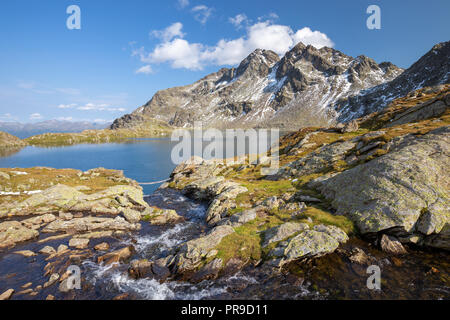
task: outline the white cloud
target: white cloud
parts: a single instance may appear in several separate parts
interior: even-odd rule
[[[248,48],[248,42],[243,38],[239,38],[234,40],[220,40],[216,46],[207,50],[203,52],[202,56],[204,64],[208,63],[216,65],[233,65],[238,63],[243,60],[246,56],[254,50]]]
[[[29,82],[21,81],[18,83],[18,87],[22,89],[32,89],[37,85],[33,82]]]
[[[57,106],[57,108],[62,109],[70,109],[75,107],[76,106],[78,105],[76,104],[61,104]]]
[[[333,47],[334,43],[330,40],[326,34],[322,33],[319,31],[312,31],[310,28],[306,27],[297,31],[294,35],[293,39],[295,43],[302,42],[307,45],[311,45],[317,48],[321,48],[325,46],[329,47]]]
[[[77,95],[81,94],[81,91],[79,89],[71,88],[57,88],[56,90],[57,92],[69,95]]]
[[[109,120],[105,119],[104,119],[94,119],[93,122],[96,123],[109,123],[114,121],[110,119]]]
[[[173,39],[159,43],[152,52],[146,53],[144,47],[133,51],[133,55],[140,56],[141,61],[148,64],[161,63],[168,63],[174,68],[183,68],[191,70],[200,70],[207,65],[214,65],[218,66],[227,65],[234,65],[239,63],[248,55],[256,49],[261,49],[272,50],[280,55],[284,54],[299,42],[319,48],[324,46],[333,47],[334,44],[327,35],[319,31],[313,31],[309,28],[305,27],[294,32],[291,27],[274,23],[271,19],[263,22],[258,22],[247,27],[245,36],[233,40],[222,39],[214,46],[209,46],[199,43],[191,43],[181,37],[185,36],[181,31],[183,26],[180,23],[179,35],[175,35]]]
[[[150,65],[146,65],[142,67],[137,70],[136,69],[136,74],[149,74],[153,73],[153,71]]]
[[[55,119],[59,121],[78,122],[87,122],[101,124],[110,123],[114,121],[110,119],[94,119],[94,120],[86,118],[74,118],[70,116],[68,117],[59,117]]]
[[[251,51],[258,48],[272,50],[279,54],[283,54],[289,50],[294,44],[293,35],[292,29],[288,26],[272,24],[269,21],[257,23],[249,27],[248,32],[248,37],[246,45]]]
[[[239,14],[234,17],[230,17],[229,20],[229,22],[235,26],[237,28],[241,28],[243,23],[249,20],[245,14]]]
[[[16,117],[12,116],[12,114],[8,113],[4,113],[6,114],[0,115],[0,121],[5,121],[9,122],[13,121],[17,121],[19,119]]]
[[[39,120],[43,118],[41,114],[38,113],[34,113],[30,115],[30,120]]]
[[[148,63],[161,63],[166,62],[170,63],[173,68],[182,68],[194,70],[198,70],[202,69],[202,65],[201,56],[203,48],[203,45],[199,44],[191,44],[187,41],[183,39],[178,38],[171,41],[160,44],[147,56],[143,57],[142,61]]]
[[[153,31],[150,33],[151,35],[161,39],[166,42],[171,40],[176,37],[183,38],[185,34],[181,32],[183,25],[179,22],[178,22],[171,25],[165,29],[163,30],[157,30]]]
[[[79,107],[76,109],[83,111],[101,111],[120,112],[124,112],[127,110],[124,108],[117,108],[111,107],[107,104],[99,104],[89,103],[85,105]]]
[[[180,8],[184,8],[190,5],[188,4],[190,3],[189,0],[178,0],[178,4]]]
[[[192,12],[194,13],[194,18],[202,24],[205,24],[210,17],[212,13],[213,9],[204,5],[199,5],[192,8]]]
[[[269,21],[273,23],[280,18],[279,17],[276,13],[274,13],[272,12],[267,15],[264,15],[257,18],[258,22]]]

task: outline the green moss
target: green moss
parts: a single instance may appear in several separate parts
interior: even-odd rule
[[[250,260],[257,261],[261,259],[261,238],[258,232],[258,219],[236,228],[234,233],[223,238],[221,242],[216,248],[218,251],[217,258],[221,258],[225,264],[227,262],[234,257],[246,261]]]
[[[296,191],[291,181],[287,180],[274,181],[264,180],[260,180],[248,181],[235,178],[234,181],[238,182],[249,190],[248,192],[238,195],[236,199],[237,204],[256,202],[260,200],[263,200],[271,196],[280,196],[287,192],[291,192]]]
[[[317,206],[310,206],[301,215],[300,219],[307,218],[309,217],[313,220],[312,226],[320,224],[333,225],[340,228],[349,235],[356,234],[356,228],[351,220],[344,216],[340,216],[332,214]]]
[[[230,216],[231,216],[237,213],[243,212],[245,209],[241,207],[238,207],[231,209],[227,211],[227,215]]]

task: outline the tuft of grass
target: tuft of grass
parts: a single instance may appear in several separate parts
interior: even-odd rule
[[[232,179],[237,182],[246,187],[249,191],[245,193],[241,194],[236,197],[236,201],[237,205],[244,203],[254,203],[272,196],[280,196],[287,192],[291,192],[295,191],[295,188],[290,180],[268,181],[270,180],[257,180],[251,181],[241,180],[241,177]]]
[[[344,231],[349,235],[353,235],[356,234],[356,228],[354,224],[351,220],[344,216],[335,215],[323,209],[318,206],[309,206],[302,214],[300,218],[301,220],[310,217],[313,221],[312,226],[320,224],[331,225],[341,228]],[[306,220],[301,222],[306,222]]]
[[[257,261],[261,259],[261,237],[258,231],[258,219],[236,228],[234,233],[223,238],[221,242],[216,248],[218,251],[217,258],[221,258],[225,265],[231,258],[239,258],[244,261],[252,260]]]

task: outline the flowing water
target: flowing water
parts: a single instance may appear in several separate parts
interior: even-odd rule
[[[194,284],[178,281],[159,282],[155,280],[145,279],[136,280],[128,277],[127,264],[106,266],[96,263],[96,254],[82,263],[82,290],[75,290],[67,294],[60,293],[56,285],[43,289],[35,296],[15,294],[13,299],[45,299],[49,293],[60,299],[111,299],[124,293],[128,299],[344,299],[450,299],[450,261],[448,253],[419,250],[413,251],[407,256],[394,261],[365,242],[358,240],[353,240],[344,246],[344,251],[356,246],[372,254],[382,267],[382,291],[367,290],[366,281],[368,277],[365,268],[353,265],[339,252],[305,263],[293,263],[279,274],[263,267],[246,267],[237,274],[215,280],[207,280]],[[141,182],[148,182],[166,179],[175,166],[168,160],[174,143],[167,139],[145,139],[121,144],[81,145],[59,148],[42,148],[28,147],[0,159],[0,167],[22,167],[45,166],[57,168],[73,168],[83,170],[99,167],[123,170],[126,176]],[[152,226],[144,222],[140,231],[130,237],[106,239],[112,250],[122,248],[127,245],[133,245],[136,251],[131,259],[156,259],[167,250],[208,230],[204,222],[205,204],[193,202],[174,190],[157,190],[157,184],[144,186],[147,201],[151,204],[166,209],[174,209],[186,218],[186,222],[173,226]],[[27,258],[7,252],[0,252],[0,293],[12,287],[18,291],[25,283],[32,282],[34,286],[45,283],[48,279],[43,270],[48,262],[43,255]],[[16,246],[13,250],[26,250],[39,251],[45,244],[26,243]],[[67,238],[44,243],[55,247],[69,242]],[[98,244],[93,240],[92,245]]]

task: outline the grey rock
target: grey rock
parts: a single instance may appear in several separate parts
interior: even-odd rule
[[[269,255],[276,258],[268,263],[272,265],[280,267],[289,262],[297,259],[315,257],[334,252],[339,247],[340,243],[346,242],[348,238],[343,231],[338,228],[329,228],[330,226],[319,225],[315,230],[304,230],[290,240],[279,243],[278,246],[269,253]]]
[[[346,215],[352,219],[363,234],[374,233],[394,228],[403,230],[404,235],[419,233],[427,235],[437,235],[441,232],[445,225],[450,223],[450,217],[448,191],[448,173],[446,168],[450,167],[449,157],[450,135],[450,127],[445,126],[422,136],[407,135],[393,140],[388,154],[324,180],[318,180],[308,185],[319,190],[331,203],[336,210],[338,214]],[[441,241],[445,241],[445,237],[441,237]],[[440,241],[440,246],[445,245]],[[450,243],[447,244],[450,249]]]
[[[279,226],[269,229],[264,232],[264,236],[265,242],[264,240],[263,248],[274,242],[277,242],[286,239],[296,233],[309,229],[309,225],[302,223],[287,222]]]
[[[138,224],[132,224],[128,222],[124,219],[120,217],[113,218],[87,217],[77,218],[68,221],[57,220],[47,225],[42,231],[46,233],[65,232],[73,232],[82,233],[86,232],[103,230],[126,231],[132,231],[139,230],[141,226]]]
[[[128,208],[122,208],[122,213],[127,221],[134,224],[135,223],[139,222],[141,219],[141,213],[138,211]]]
[[[36,238],[39,234],[39,232],[25,227],[19,222],[15,221],[8,221],[0,223],[0,248],[10,247],[11,246],[15,246],[16,244]]]
[[[130,266],[128,270],[129,275],[133,278],[136,279],[152,277],[153,276],[152,267],[152,262],[145,259],[141,259],[143,260],[135,260],[131,261]]]
[[[46,246],[42,248],[39,252],[43,254],[50,255],[52,255],[56,253],[56,251],[53,247],[49,246]]]
[[[79,238],[72,238],[69,242],[69,246],[72,247],[74,247],[78,249],[84,249],[88,247],[90,241],[89,239]]]
[[[180,246],[173,262],[175,264],[175,268],[178,273],[182,273],[186,271],[192,270],[197,267],[203,257],[205,257],[212,250],[221,242],[223,238],[235,232],[231,226],[217,226],[204,236],[191,240],[185,243]]]
[[[319,232],[323,232],[336,239],[340,243],[344,243],[348,241],[349,239],[348,235],[342,230],[339,228],[335,226],[330,225],[326,225],[320,224],[322,225],[318,225],[314,226],[314,230]]]

